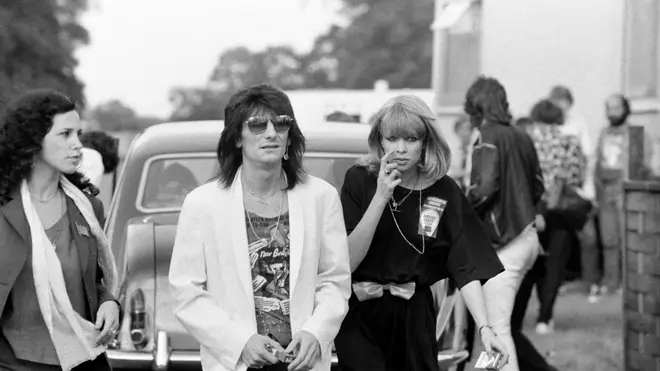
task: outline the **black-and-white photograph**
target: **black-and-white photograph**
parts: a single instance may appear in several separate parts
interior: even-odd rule
[[[0,371],[622,371],[660,371],[660,0],[0,0]]]

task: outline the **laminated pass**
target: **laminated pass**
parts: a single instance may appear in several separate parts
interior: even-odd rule
[[[436,238],[438,226],[447,204],[446,200],[436,197],[427,197],[427,198],[422,207],[420,213],[418,231],[419,235],[430,238]]]

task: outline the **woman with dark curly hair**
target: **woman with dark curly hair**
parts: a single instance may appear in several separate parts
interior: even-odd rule
[[[103,218],[102,204],[95,196],[99,191],[77,171],[81,158],[81,122],[74,102],[64,95],[52,90],[37,90],[25,94],[8,107],[0,125],[0,251],[0,370],[110,370],[104,346],[111,340],[119,324],[120,307],[113,295],[117,287],[117,274],[113,256],[102,230]]]

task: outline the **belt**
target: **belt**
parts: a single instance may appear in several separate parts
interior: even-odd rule
[[[415,282],[411,282],[400,284],[396,284],[392,283],[388,284],[381,284],[374,282],[357,282],[352,285],[355,294],[359,301],[363,301],[380,298],[384,295],[384,290],[388,290],[392,295],[403,299],[408,300],[414,295],[416,286]]]

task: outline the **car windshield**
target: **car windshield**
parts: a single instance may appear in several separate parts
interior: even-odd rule
[[[158,159],[151,161],[144,184],[143,195],[141,202],[141,206],[146,210],[180,208],[187,194],[195,188],[209,180],[215,175],[217,167],[217,160],[213,157],[169,157],[162,159]]]
[[[150,162],[145,181],[143,183],[142,198],[140,202],[142,208],[151,211],[162,209],[180,209],[187,194],[191,191],[214,177],[217,173],[217,162],[215,157],[168,157],[161,159],[156,159]],[[357,157],[335,156],[326,155],[322,156],[311,154],[305,157],[303,164],[308,174],[324,179],[332,185],[339,191],[343,183],[345,173],[356,161]]]

